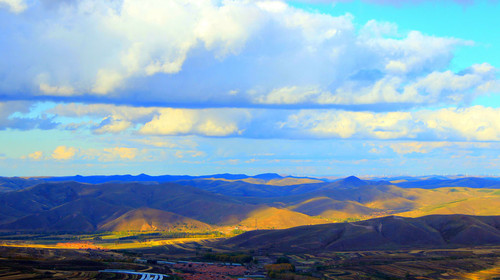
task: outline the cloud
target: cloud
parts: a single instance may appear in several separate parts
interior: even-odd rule
[[[54,122],[54,119],[46,114],[42,114],[37,116],[28,115],[35,103],[23,101],[7,101],[5,102],[0,102],[0,130],[8,129],[8,128],[12,129],[23,130],[40,129],[44,130],[51,129],[57,127],[58,123]]]
[[[41,84],[40,85],[40,91],[41,91],[46,94],[50,95],[59,96],[69,96],[73,95],[75,91],[72,87],[66,86],[51,86],[47,84],[43,83]]]
[[[188,151],[183,150],[179,150],[175,152],[175,157],[178,158],[183,158],[187,156],[195,158],[198,157],[202,157],[206,155],[203,151],[188,150]]]
[[[311,111],[305,110],[289,116],[288,121],[282,124],[282,127],[297,130],[296,134],[306,133],[309,137],[330,138],[373,138],[377,139],[412,138],[416,136],[411,125],[413,122],[411,113],[404,112],[376,113],[366,112],[332,111]]]
[[[438,2],[440,1],[430,0],[363,0],[363,2],[372,3],[382,5],[390,5],[398,7],[403,5],[410,4],[418,4],[424,2]],[[300,0],[296,2],[312,3],[316,3],[331,4],[342,2],[350,2],[350,0]],[[461,5],[468,5],[472,4],[477,1],[473,0],[441,0],[441,2],[454,2]]]
[[[175,135],[196,134],[206,136],[222,136],[237,135],[242,133],[238,126],[238,123],[247,121],[249,114],[243,110],[220,110],[208,109],[200,110],[167,108],[158,110],[159,114],[139,129],[139,133],[143,134],[158,135]]]
[[[58,146],[53,152],[51,157],[57,160],[69,160],[73,158],[76,154],[78,150],[75,148],[74,147]]]
[[[388,147],[396,153],[402,155],[410,154],[413,153],[418,154],[439,153],[435,149],[447,148],[447,150],[454,154],[458,151],[465,151],[470,152],[475,150],[488,149],[494,149],[499,143],[491,142],[464,142],[442,141],[419,141],[399,142],[391,141],[387,143],[379,143],[377,146],[380,148]]]
[[[398,143],[391,143],[389,146],[392,150],[398,154],[403,155],[411,153],[420,153],[425,154],[430,152],[434,150],[435,149],[444,147],[451,146],[452,144],[448,142],[402,142]]]
[[[123,119],[127,120],[149,118],[159,108],[151,107],[147,108],[147,107],[120,106],[108,104],[94,104],[72,103],[60,103],[46,112],[48,113],[66,117],[77,118],[85,116],[102,117],[106,118],[111,116],[117,119]]]
[[[0,8],[5,7],[9,8],[10,11],[14,13],[20,13],[24,11],[27,7],[26,3],[22,0],[0,0]]]
[[[65,127],[79,128],[84,128],[88,126],[77,123],[83,120],[87,121],[89,117],[95,119],[99,124],[90,126],[95,134],[115,133],[114,134],[123,132],[127,130],[136,131],[141,134],[148,135],[181,135],[194,134],[206,136],[220,136],[239,135],[243,131],[238,127],[247,123],[250,121],[251,115],[247,109],[183,109],[173,108],[120,106],[100,104],[94,104],[88,105],[72,103],[68,104],[59,104],[46,111],[49,114],[53,114],[59,117],[71,118],[73,122]]]
[[[8,127],[12,125],[12,118],[9,117],[15,113],[24,113],[29,112],[29,109],[32,104],[31,102],[13,101],[9,102],[0,102],[0,129]]]
[[[93,130],[93,132],[97,134],[112,133],[119,133],[129,128],[133,125],[132,122],[126,120],[120,119],[118,119],[114,116],[110,116],[112,117],[107,117],[100,123],[98,127]]]
[[[83,160],[88,161],[96,160],[102,162],[124,161],[136,160],[139,155],[146,155],[148,151],[146,150],[140,150],[136,148],[122,147],[101,148],[101,149],[90,148],[86,149],[73,147],[62,146],[58,146],[52,153],[52,159],[61,160],[70,160],[79,159]],[[36,159],[41,159],[42,152],[35,152],[34,154],[30,154],[29,157],[32,158],[32,155],[37,156],[41,156]]]
[[[296,136],[319,138],[343,138],[366,139],[409,139],[432,140],[455,140],[478,141],[500,141],[500,109],[480,106],[474,106],[466,108],[447,108],[436,110],[425,110],[410,112],[392,112],[384,113],[362,112],[355,112],[336,110],[302,110],[297,113],[289,115],[288,120],[280,124],[283,130],[291,129]]]
[[[100,161],[112,161],[117,159],[126,160],[131,160],[135,159],[139,152],[137,148],[115,147],[113,148],[105,148],[99,158]]]
[[[29,158],[34,160],[38,160],[42,159],[43,155],[43,152],[41,151],[36,151],[28,155]]]
[[[177,141],[173,142],[158,136],[195,135],[209,137],[270,138],[330,138],[353,139],[397,139],[434,141],[438,140],[455,141],[500,141],[500,108],[477,106],[459,108],[453,107],[432,110],[426,109],[408,111],[377,112],[365,111],[351,111],[335,109],[309,109],[305,110],[289,109],[278,110],[272,109],[253,109],[231,108],[196,109],[163,108],[155,107],[150,108],[107,105],[59,104],[38,113],[42,115],[55,114],[53,121],[64,123],[61,127],[71,126],[77,129],[90,129],[96,134],[121,134],[141,138],[139,142],[150,146],[170,148],[186,145]],[[421,84],[427,87],[461,87],[465,85],[455,81],[455,85],[447,85],[446,76],[436,80],[437,85],[427,80]],[[469,74],[463,74],[457,77],[464,77]],[[149,140],[143,140],[146,135]]]
[[[424,125],[438,137],[442,139],[450,139],[459,138],[467,140],[490,141],[500,141],[500,108],[494,108],[479,106],[475,106],[467,108],[459,109],[452,108],[448,108],[435,111],[422,111],[415,114]]]
[[[94,118],[98,121],[98,125],[91,125],[93,133],[97,134],[114,133],[112,134],[120,133],[132,127],[138,123],[144,123],[150,120],[155,113],[157,113],[158,108],[133,107],[129,106],[119,106],[103,104],[86,104],[71,103],[67,104],[59,104],[47,111],[47,113],[56,115],[59,117],[64,117],[74,119],[74,122],[65,127],[77,128],[82,126],[76,122],[81,122],[81,119],[87,117]],[[82,125],[85,127],[88,125]]]
[[[336,16],[300,10],[280,1],[168,1],[154,0],[147,3],[138,0],[106,1],[83,0],[49,5],[35,5],[29,10],[39,17],[23,17],[11,15],[6,27],[6,36],[10,39],[0,46],[0,93],[12,99],[38,99],[157,106],[188,108],[236,107],[240,108],[297,105],[304,107],[368,104],[390,104],[395,108],[400,103],[419,105],[437,102],[452,104],[467,102],[482,93],[499,91],[497,70],[489,66],[473,66],[458,73],[444,71],[449,65],[457,46],[473,44],[460,39],[429,36],[417,31],[400,34],[395,24],[371,20],[359,29],[351,14]],[[125,127],[128,119],[113,118],[124,122],[115,125]],[[235,127],[223,129],[219,134],[227,133]],[[439,85],[439,80],[446,80],[451,83]],[[32,45],[41,46],[33,50]]]

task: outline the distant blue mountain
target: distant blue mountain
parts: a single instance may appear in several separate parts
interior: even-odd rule
[[[42,178],[41,180],[49,182],[74,181],[84,183],[89,183],[93,184],[111,182],[160,182],[158,183],[167,182],[171,182],[183,180],[189,180],[211,178],[234,180],[239,180],[249,178],[253,178],[267,180],[283,178],[282,176],[274,173],[267,173],[254,176],[250,176],[243,174],[233,174],[225,173],[223,174],[218,174],[198,176],[182,175],[169,175],[151,176],[146,174],[132,175],[110,175],[84,176],[78,175],[74,176],[52,177]]]

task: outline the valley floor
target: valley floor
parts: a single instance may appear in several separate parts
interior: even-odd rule
[[[107,250],[91,248],[81,249],[59,249],[24,246],[20,247],[8,246],[0,246],[0,279],[141,279],[145,274],[154,275],[163,275],[165,279],[207,280],[212,279],[231,279],[257,277],[263,277],[270,272],[267,268],[281,257],[287,258],[295,266],[295,271],[273,274],[275,279],[309,280],[322,279],[477,279],[496,279],[500,277],[500,247],[487,247],[433,250],[429,249],[415,250],[368,251],[297,254],[278,254],[249,251],[244,253],[251,255],[255,261],[243,264],[227,263],[206,259],[206,254],[219,255],[230,255],[236,253],[222,250],[208,242],[180,242],[180,243],[157,246],[116,250]],[[132,274],[109,271],[109,269],[133,271],[143,274]]]

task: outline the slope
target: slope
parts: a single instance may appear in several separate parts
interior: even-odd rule
[[[325,219],[318,218],[314,218],[310,216],[300,213],[288,210],[289,209],[280,209],[273,207],[263,207],[260,209],[258,209],[249,213],[247,218],[238,223],[246,228],[255,229],[281,229],[294,227],[302,225],[308,225],[328,223]]]
[[[462,246],[500,245],[500,216],[494,216],[438,215],[415,218],[405,218],[391,216],[352,223],[343,223],[306,226],[280,230],[264,230],[248,232],[220,243],[220,246],[265,250],[276,252],[304,252],[366,250],[385,250],[405,248],[446,248]]]
[[[0,193],[0,228],[4,230],[22,230],[59,231],[63,230],[90,231],[97,229],[100,225],[123,214],[128,211],[145,207],[171,212],[207,223],[214,224],[234,224],[247,217],[249,213],[259,208],[259,206],[247,204],[229,197],[204,191],[196,188],[169,183],[154,185],[147,185],[136,183],[110,183],[94,185],[71,182],[62,182],[60,183],[44,183],[23,190],[4,193]],[[65,221],[66,227],[56,221]]]
[[[113,220],[106,223],[99,227],[99,230],[112,231],[144,231],[159,230],[164,231],[173,229],[186,231],[193,230],[208,230],[212,227],[205,223],[189,218],[169,212],[148,208],[141,208],[132,210]]]

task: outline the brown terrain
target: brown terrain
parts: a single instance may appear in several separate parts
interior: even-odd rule
[[[493,279],[498,276],[500,260],[500,185],[497,179],[477,178],[371,181],[350,177],[332,182],[308,178],[281,177],[275,174],[265,174],[253,177],[223,174],[201,178],[175,177],[173,182],[131,182],[135,179],[152,180],[150,176],[122,176],[127,182],[110,182],[107,176],[75,177],[78,181],[46,182],[51,178],[1,178],[0,188],[0,279],[140,279],[139,275],[100,271],[106,269],[126,269],[164,274],[187,279],[225,279],[254,274],[281,279],[462,279]],[[239,266],[203,258],[207,254],[246,254],[255,260]],[[272,265],[281,257],[287,257],[292,265]],[[156,259],[176,264],[157,264]],[[274,271],[270,268],[290,267]],[[97,184],[84,181],[104,181]]]

